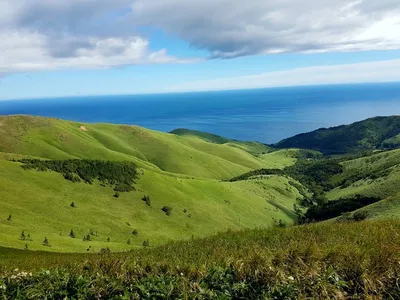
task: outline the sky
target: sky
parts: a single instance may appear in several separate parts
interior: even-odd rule
[[[95,95],[183,92],[192,91],[239,89],[285,86],[370,82],[400,82],[400,0],[268,0],[68,0],[0,0],[0,100],[11,99]]]

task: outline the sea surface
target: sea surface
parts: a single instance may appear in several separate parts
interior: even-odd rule
[[[132,124],[167,132],[177,128],[186,128],[213,133],[235,139],[273,143],[287,137],[321,128],[350,123],[375,116],[400,115],[400,83],[377,84],[333,85],[228,91],[141,95],[73,97],[0,101],[0,115],[24,114],[53,117],[90,123],[101,122],[124,124]]]

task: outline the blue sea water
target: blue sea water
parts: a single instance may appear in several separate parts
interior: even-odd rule
[[[64,98],[0,101],[0,115],[24,114],[53,117],[84,122],[102,122],[124,124],[134,124],[148,128],[167,132],[177,128],[186,128],[208,132],[236,139],[273,143],[285,138],[299,133],[311,131],[318,128],[346,124],[373,116],[400,115],[400,83],[377,84],[332,85],[229,91],[167,94],[112,96],[68,97]]]

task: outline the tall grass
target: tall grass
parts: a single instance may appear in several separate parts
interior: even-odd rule
[[[258,229],[224,233],[204,239],[181,242],[173,242],[166,245],[127,253],[89,255],[7,251],[3,249],[0,253],[0,295],[4,298],[38,298],[57,299],[63,297],[88,299],[105,298],[132,299],[265,299],[352,299],[377,298],[400,299],[400,221],[385,220],[342,223],[332,222],[285,228]]]

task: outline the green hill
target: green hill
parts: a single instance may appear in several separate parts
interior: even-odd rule
[[[270,149],[261,144],[230,141],[222,144],[214,143],[195,136],[182,136],[149,130],[135,126],[126,126],[106,124],[87,124],[40,117],[14,116],[0,118],[0,218],[0,245],[23,249],[27,243],[29,249],[64,252],[96,252],[105,247],[115,250],[125,250],[141,246],[147,239],[152,246],[173,240],[210,235],[229,228],[233,229],[272,226],[280,221],[290,225],[294,220],[293,205],[301,196],[295,187],[289,185],[289,179],[282,176],[274,176],[254,181],[229,183],[221,181],[258,168],[273,166],[282,168],[295,162],[295,150],[253,155],[252,153]],[[51,160],[82,159],[98,159],[104,161],[132,161],[139,167],[139,177],[134,185],[136,190],[114,197],[113,186],[95,180],[92,185],[83,182],[75,183],[63,178],[63,174],[51,171],[24,170],[19,162],[9,161],[30,158]],[[141,200],[145,194],[151,198],[151,207]],[[161,209],[165,206],[172,208],[172,213],[169,217]],[[52,247],[46,247],[41,244],[46,236]],[[22,231],[32,238],[28,240],[20,238]],[[91,241],[83,241],[83,237],[90,234]],[[68,236],[72,228],[77,238]],[[75,208],[69,206],[74,201]],[[131,233],[136,229],[137,235]]]
[[[391,149],[400,147],[400,116],[393,116],[389,117],[375,117],[348,125],[344,125],[336,127],[319,129],[311,132],[297,135],[283,140],[274,145],[276,148],[300,148],[316,150],[326,154],[338,154],[368,150],[383,149]]]

